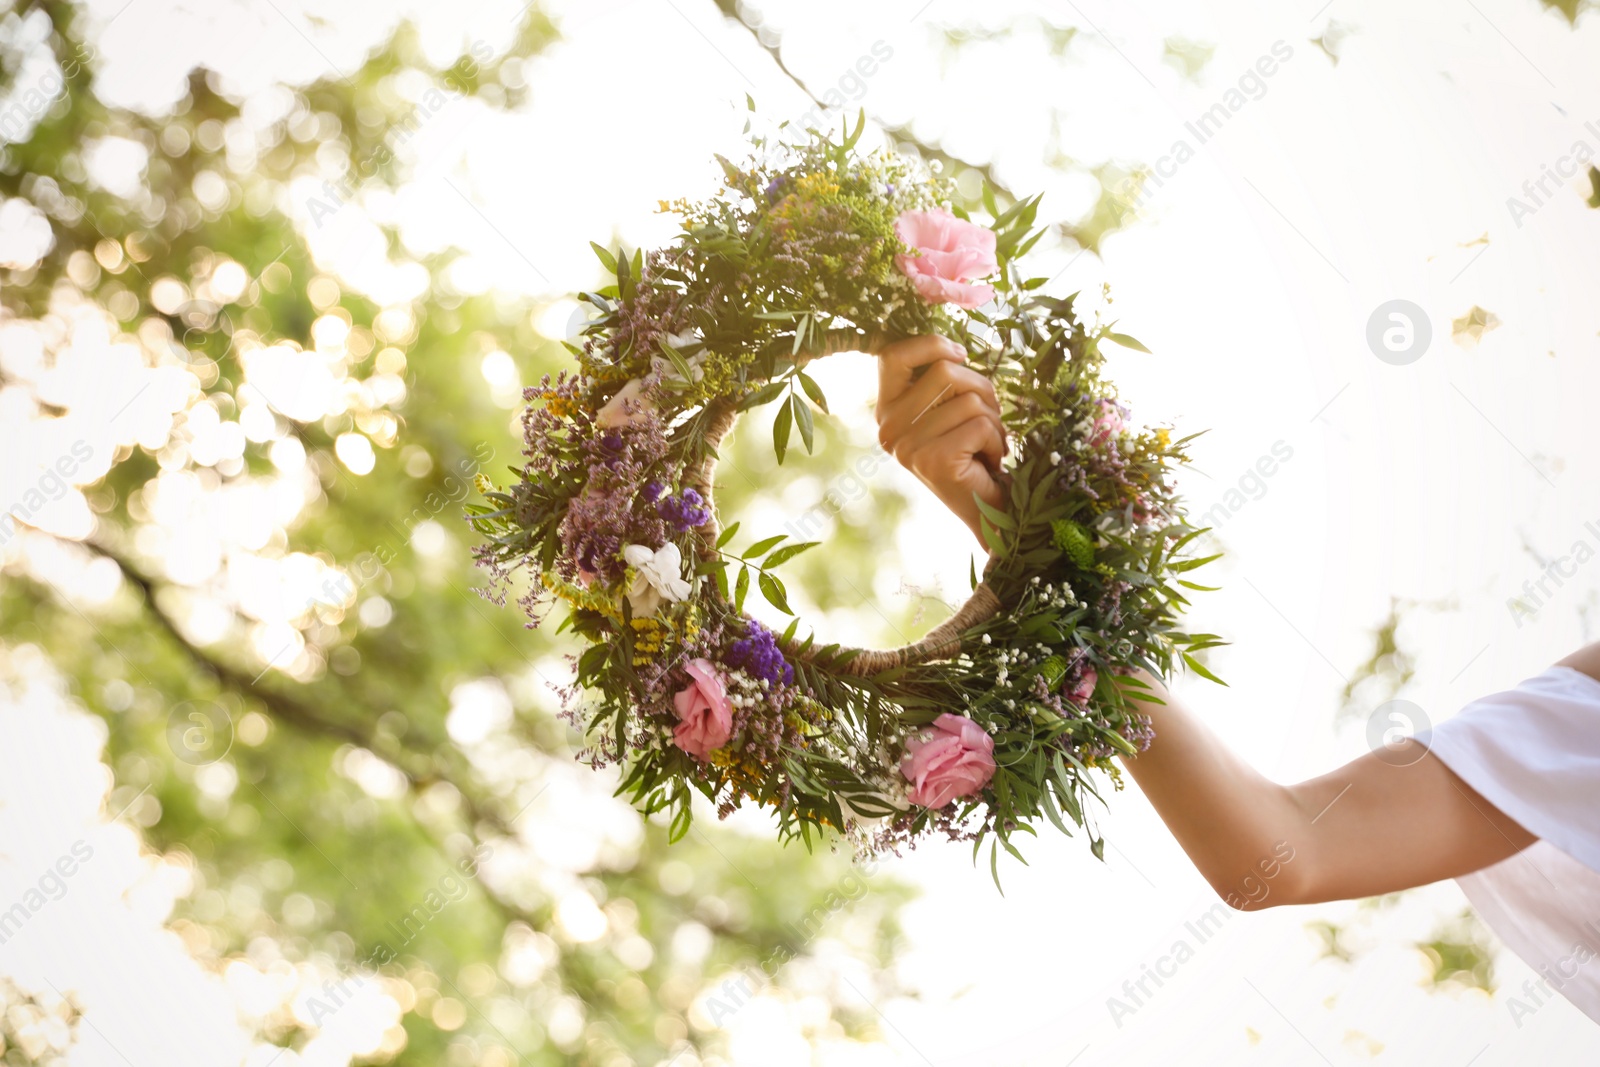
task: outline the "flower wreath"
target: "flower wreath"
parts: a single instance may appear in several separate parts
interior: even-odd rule
[[[896,849],[930,831],[1003,845],[1043,815],[1064,832],[1084,826],[1093,768],[1121,783],[1110,757],[1148,746],[1151,728],[1126,699],[1135,666],[1165,677],[1180,662],[1211,678],[1192,654],[1219,639],[1178,629],[1190,570],[1208,561],[1184,554],[1200,531],[1186,523],[1169,475],[1187,456],[1168,429],[1135,430],[1102,372],[1102,341],[1144,350],[1133,338],[1078,320],[1073,297],[1051,298],[1016,262],[1038,241],[1036,196],[1001,210],[986,190],[987,227],[969,221],[936,168],[892,153],[858,151],[862,123],[837,142],[819,132],[797,145],[756,138],[751,163],[740,168],[720,156],[727,182],[713,199],[661,205],[682,217],[682,234],[670,247],[630,256],[593,246],[616,284],[580,296],[595,312],[572,351],[581,367],[526,390],[525,464],[507,489],[481,483],[487,502],[469,509],[500,603],[517,566],[533,574],[521,604],[537,626],[552,599],[570,606],[563,623],[587,643],[563,701],[594,765],[623,764],[621,792],[647,813],[668,811],[674,840],[689,829],[691,788],[705,794],[724,816],[748,799],[776,808],[781,835],[812,842],[827,826],[867,849]],[[1014,447],[1006,465],[1009,508],[980,507],[991,559],[964,605],[922,639],[901,649],[865,650],[820,643],[795,620],[776,634],[742,611],[752,584],[777,610],[793,615],[777,567],[815,545],[766,535],[738,548],[740,524],[720,522],[712,493],[719,446],[741,411],[776,402],[773,443],[780,464],[796,431],[808,452],[825,396],[805,367],[833,351],[875,349],[886,339],[930,333],[954,338],[995,385]],[[1096,856],[1104,841],[1086,824]]]

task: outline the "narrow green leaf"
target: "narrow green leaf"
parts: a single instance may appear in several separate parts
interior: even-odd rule
[[[741,558],[747,560],[757,558],[787,538],[787,535],[780,534],[759,541],[749,547],[745,552],[741,554]]]
[[[735,587],[734,600],[735,612],[742,612],[746,596],[748,592],[750,577],[750,568],[741,565]]]
[[[774,568],[817,545],[821,542],[805,542],[785,545],[777,549],[767,556],[763,562],[765,568]]]
[[[786,455],[792,424],[792,405],[786,404],[779,408],[774,424],[773,431],[774,446],[777,462],[781,466]]]
[[[1015,521],[1003,512],[987,504],[974,492],[973,496],[982,515],[998,529],[1014,532],[1017,528]]]
[[[735,521],[721,533],[716,542],[716,547],[720,549],[730,542],[740,526],[740,521]]]
[[[590,245],[602,263],[611,274],[616,275],[618,267],[617,261],[614,255],[609,251],[591,240]]]
[[[984,541],[995,555],[1002,556],[1006,553],[1003,539],[998,530],[984,517],[980,522],[980,529]]]
[[[1210,671],[1189,653],[1182,653],[1182,658],[1186,665],[1197,674],[1206,679],[1220,685],[1227,686],[1225,682]]]
[[[785,613],[791,615],[795,614],[788,604],[785,588],[777,578],[769,573],[764,571],[759,574],[758,583],[764,596],[772,606]]]
[[[829,410],[825,396],[820,387],[809,375],[802,371],[798,375],[801,385],[806,394],[820,410],[827,414]]]
[[[1152,352],[1145,345],[1129,335],[1108,331],[1104,338],[1124,347],[1147,353]]]
[[[808,454],[812,454],[814,450],[814,426],[812,417],[809,407],[796,395],[792,394],[790,405],[793,410],[795,420],[799,427],[804,446]]]
[[[783,393],[786,387],[784,382],[771,382],[741,400],[738,406],[741,411],[750,409],[768,403]]]

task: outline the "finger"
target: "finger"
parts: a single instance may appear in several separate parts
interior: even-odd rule
[[[966,359],[966,352],[957,342],[935,335],[924,335],[898,341],[883,348],[879,356],[879,383],[878,402],[880,406],[893,402],[909,387],[918,369],[941,360],[961,362]]]
[[[992,420],[984,416],[975,416],[940,437],[937,442],[911,455],[911,469],[923,480],[935,488],[951,507],[964,516],[976,511],[970,500],[973,491],[991,507],[1003,508],[1005,500],[1004,491],[989,469],[971,459],[978,455],[997,454],[1001,444],[1001,432]]]
[[[976,371],[949,361],[942,361],[934,364],[896,400],[886,406],[881,406],[879,414],[880,441],[886,449],[892,450],[903,435],[926,418],[929,412],[963,395],[975,395],[999,417],[999,404],[993,384],[988,378]]]
[[[898,443],[896,457],[909,461],[919,455],[948,456],[953,464],[967,465],[976,461],[975,456],[992,469],[998,470],[1003,456],[1004,429],[998,416],[984,407],[973,394],[964,394],[961,398],[936,408]],[[994,433],[984,438],[982,449],[963,452],[966,440],[952,432],[976,420],[987,421]]]

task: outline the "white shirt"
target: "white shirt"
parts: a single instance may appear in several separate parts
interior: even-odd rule
[[[1456,879],[1478,914],[1504,942],[1546,980],[1532,990],[1513,991],[1507,1001],[1514,1017],[1537,1010],[1537,1000],[1558,992],[1600,1023],[1600,681],[1568,667],[1552,667],[1511,690],[1481,698],[1419,739],[1472,789],[1541,840],[1502,862]]]

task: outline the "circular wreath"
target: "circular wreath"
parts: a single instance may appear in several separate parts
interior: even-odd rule
[[[748,799],[776,808],[781,835],[811,842],[828,827],[867,849],[895,849],[931,830],[1014,849],[1009,836],[1045,817],[1064,832],[1084,825],[1097,856],[1104,843],[1085,814],[1095,768],[1121,783],[1111,757],[1147,746],[1151,729],[1127,699],[1135,667],[1166,677],[1180,660],[1209,678],[1192,654],[1218,639],[1178,629],[1190,570],[1205,562],[1184,552],[1200,531],[1186,523],[1170,474],[1187,456],[1168,429],[1135,430],[1103,373],[1102,342],[1142,349],[1132,338],[1079,320],[1072,297],[1052,298],[1017,262],[1039,239],[1036,196],[1001,209],[986,191],[987,227],[971,221],[936,168],[892,153],[858,151],[861,123],[838,142],[817,132],[800,145],[755,138],[752,160],[742,168],[720,157],[726,185],[706,202],[661,204],[682,217],[682,235],[667,248],[630,255],[594,248],[616,284],[580,296],[594,314],[571,349],[580,367],[526,390],[525,464],[509,488],[481,485],[488,503],[469,509],[501,603],[513,571],[526,565],[533,578],[520,603],[537,626],[555,600],[569,606],[562,624],[587,642],[563,701],[594,765],[623,764],[622,792],[647,813],[668,810],[674,839],[689,829],[691,788],[705,794],[724,815]],[[807,365],[838,350],[876,351],[891,339],[937,333],[956,340],[996,388],[1013,448],[1001,475],[1010,499],[1003,510],[979,502],[990,561],[967,602],[917,643],[889,650],[850,649],[801,634],[798,617],[778,634],[743,612],[751,586],[782,613],[792,614],[777,567],[814,546],[722,523],[714,499],[717,451],[741,411],[777,403],[772,442],[781,464],[795,432],[810,452],[816,415],[828,406]]]

